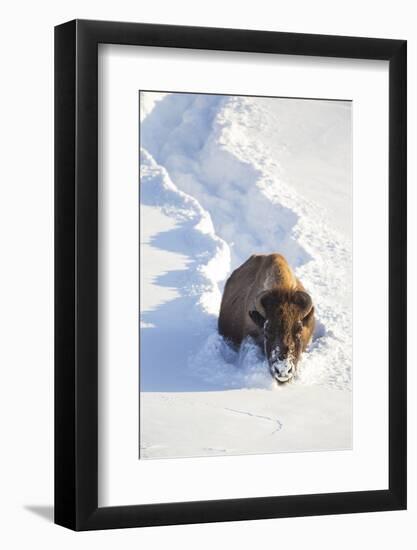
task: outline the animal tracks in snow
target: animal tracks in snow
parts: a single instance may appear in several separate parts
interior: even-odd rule
[[[245,415],[264,420],[271,422],[277,426],[273,432],[271,433],[273,434],[281,430],[283,426],[281,422],[277,419],[272,418],[268,416],[266,416],[260,415],[245,411],[235,410],[237,409],[226,408],[225,410],[233,413]]]

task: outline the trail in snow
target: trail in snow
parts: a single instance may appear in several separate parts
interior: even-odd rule
[[[228,347],[216,331],[217,315],[224,281],[232,270],[254,253],[280,252],[285,255],[312,296],[316,306],[318,325],[314,341],[302,359],[296,384],[313,384],[349,390],[351,375],[351,244],[349,236],[349,216],[345,215],[343,223],[331,223],[332,214],[343,208],[343,193],[335,192],[330,201],[330,214],[317,204],[322,174],[334,178],[336,188],[344,189],[346,168],[345,152],[336,139],[338,123],[342,124],[346,115],[345,105],[340,105],[324,138],[320,124],[325,124],[326,107],[318,102],[314,109],[305,109],[302,101],[289,104],[286,100],[180,94],[172,94],[147,101],[141,127],[141,204],[158,210],[176,225],[169,230],[155,233],[145,245],[181,255],[186,269],[168,270],[157,278],[156,285],[175,290],[177,297],[142,313],[141,346],[141,391],[177,391],[252,387],[271,388],[273,384],[261,353],[249,340],[237,352]],[[303,164],[302,150],[307,159],[315,158],[311,175],[314,185],[309,186],[308,174],[298,166]],[[310,115],[307,126],[312,132],[301,133],[296,121]],[[299,117],[289,116],[287,109],[296,109],[298,103]],[[148,224],[142,215],[142,230]],[[322,158],[324,150],[330,159]]]
[[[271,200],[265,190],[274,182],[262,172],[266,161],[253,156],[255,144],[249,144],[245,127],[240,127],[242,115],[246,114],[242,105],[233,98],[187,94],[172,94],[165,98],[142,123],[141,138],[142,146],[152,155],[156,162],[165,168],[177,188],[197,199],[199,203],[210,215],[217,235],[227,242],[231,252],[233,269],[243,262],[254,252],[272,252],[278,245],[293,266],[301,264],[309,259],[307,252],[302,248],[292,234],[292,229],[298,220],[296,214],[281,202]],[[258,124],[255,119],[251,124]]]
[[[231,413],[241,414],[252,417],[257,418],[271,422],[276,425],[275,429],[271,432],[271,436],[272,435],[281,430],[283,426],[280,420],[272,418],[268,416],[260,415],[245,411],[236,410],[236,409],[227,408],[224,409],[227,411],[233,412]]]

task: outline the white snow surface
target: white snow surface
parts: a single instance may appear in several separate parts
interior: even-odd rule
[[[140,144],[141,256],[140,420],[141,458],[149,458],[349,448],[351,444],[352,279],[351,274],[351,133],[350,102],[142,92]],[[271,377],[263,354],[251,341],[244,342],[239,351],[232,350],[217,332],[217,319],[224,282],[232,271],[253,253],[282,252],[314,300],[317,326],[313,341],[302,358],[294,382],[278,387]]]

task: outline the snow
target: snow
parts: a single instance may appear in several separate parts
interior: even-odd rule
[[[170,393],[159,394],[146,392],[141,395],[142,405],[147,414],[144,440],[141,451],[144,458],[162,458],[249,454],[256,454],[260,452],[288,452],[318,450],[345,450],[350,440],[350,392],[339,392],[319,387],[312,392],[310,388],[303,386],[298,388],[293,385],[275,391],[242,389],[229,391]],[[320,415],[317,414],[317,401],[321,402]]]
[[[344,102],[141,92],[141,290],[140,385],[141,458],[350,448],[351,444],[351,364],[352,360],[351,269],[351,164],[350,103]],[[239,351],[232,350],[217,333],[217,317],[224,283],[231,271],[254,253],[282,252],[313,297],[318,326],[312,343],[303,357],[294,381],[279,388],[272,379],[261,351],[251,342],[246,340]],[[268,435],[272,424],[282,426]]]

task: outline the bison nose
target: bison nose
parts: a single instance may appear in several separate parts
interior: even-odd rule
[[[289,362],[285,362],[276,366],[272,369],[272,374],[278,382],[286,382],[293,378],[293,365],[288,363]]]

